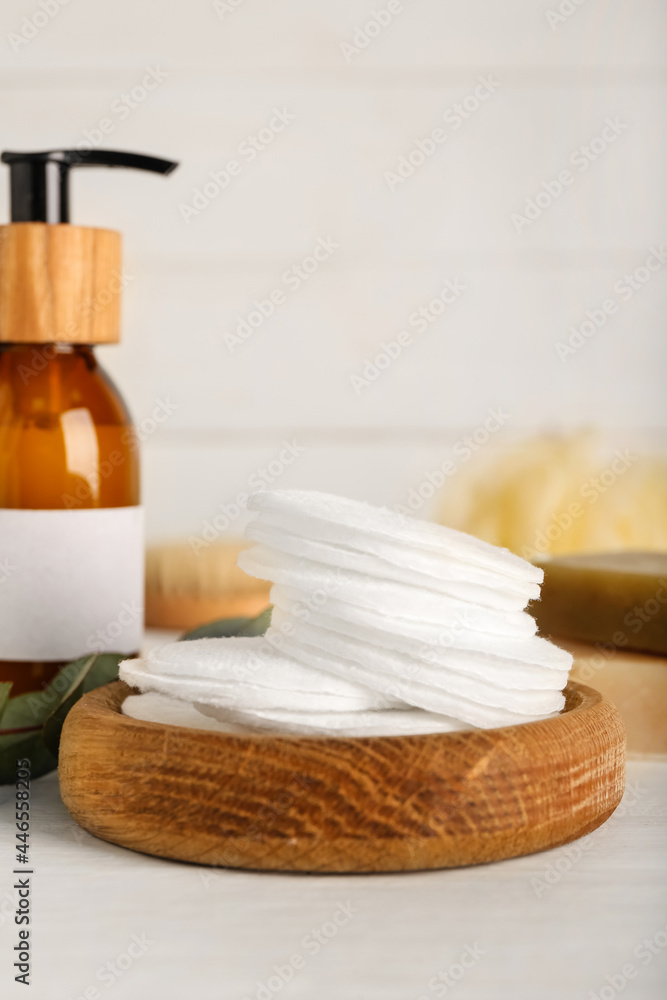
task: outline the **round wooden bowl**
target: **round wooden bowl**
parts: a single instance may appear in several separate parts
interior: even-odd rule
[[[414,736],[348,738],[236,735],[144,722],[124,716],[119,708],[131,689],[119,682],[86,694],[68,714],[61,739],[59,771],[63,800],[76,821],[93,835],[133,850],[182,861],[244,869],[315,872],[385,872],[442,868],[500,860],[562,845],[595,829],[611,815],[621,799],[624,786],[625,733],[617,709],[594,690],[571,681],[566,690],[566,709],[553,719],[498,729]]]

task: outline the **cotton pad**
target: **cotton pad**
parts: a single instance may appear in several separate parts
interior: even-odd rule
[[[260,543],[267,549],[331,567],[352,570],[358,573],[427,589],[488,607],[504,610],[522,610],[529,600],[539,597],[539,585],[535,583],[515,583],[507,578],[474,568],[470,571],[466,564],[450,560],[444,560],[403,546],[400,553],[390,551],[390,543],[379,541],[375,553],[361,552],[342,546],[294,535],[264,521],[261,514],[247,525],[245,533],[247,538]]]
[[[239,554],[239,566],[250,574],[302,591],[330,593],[337,598],[385,615],[400,615],[405,618],[437,624],[449,624],[456,613],[466,613],[474,628],[499,634],[512,634],[518,629],[534,630],[534,621],[520,611],[500,611],[432,591],[343,569],[334,569],[326,565],[282,554],[260,545]]]
[[[363,689],[363,695],[355,699],[324,693],[268,689],[238,682],[228,683],[193,677],[185,677],[156,673],[146,670],[140,660],[124,662],[120,676],[126,683],[143,691],[154,691],[181,700],[207,702],[223,707],[242,707],[250,712],[256,709],[293,708],[306,712],[337,711],[354,711],[385,706],[388,698],[370,689]],[[391,703],[396,705],[397,699],[391,698]]]
[[[395,710],[325,713],[317,714],[280,710],[249,713],[219,709],[209,704],[196,705],[202,713],[221,721],[278,735],[291,734],[306,736],[373,737],[453,732],[471,728],[459,720],[418,710]]]
[[[385,508],[375,507],[362,502],[312,491],[276,490],[255,493],[248,499],[248,510],[269,511],[284,518],[283,526],[292,533],[344,545],[356,541],[350,547],[363,549],[363,537],[391,539],[424,550],[441,554],[524,581],[540,583],[544,572],[512,553],[450,528],[406,516]]]
[[[447,626],[456,614],[465,614],[471,627],[497,634],[510,634],[535,631],[535,621],[521,611],[501,611],[440,594],[433,591],[365,575],[348,570],[332,568],[312,561],[283,555],[259,545],[239,554],[239,566],[250,574],[304,592],[323,592],[336,598],[383,615],[399,615],[403,618]]]
[[[121,679],[143,691],[151,690],[185,700],[210,701],[219,705],[235,706],[240,705],[250,708],[293,708],[305,711],[351,711],[389,707],[401,703],[397,700],[384,697],[371,689],[307,667],[276,652],[262,636],[244,639],[203,639],[171,644],[151,650],[148,658],[122,661],[119,672]],[[243,655],[238,647],[246,647],[246,669],[242,672]]]
[[[281,649],[290,655],[291,643],[303,643],[334,656],[340,656],[367,668],[413,680],[438,688],[455,691],[476,700],[521,711],[521,704],[527,704],[529,714],[557,710],[561,705],[560,694],[567,681],[568,670],[547,668],[468,651],[447,650],[448,656],[438,663],[425,656],[417,656],[386,648],[308,623],[290,620],[288,634],[281,632],[281,618],[269,630],[276,638],[271,641],[281,642]],[[537,692],[542,692],[546,700],[542,706],[537,697]],[[554,692],[560,696],[554,700]]]
[[[231,735],[248,735],[252,733],[285,732],[322,736],[333,735],[344,737],[395,735],[398,728],[405,735],[427,732],[447,732],[470,728],[460,721],[413,710],[397,711],[338,712],[318,715],[313,723],[310,713],[278,711],[254,714],[202,704],[198,706],[153,692],[128,696],[121,707],[124,715],[142,721],[205,730]]]
[[[461,676],[444,678],[442,683],[447,683],[447,690],[399,674],[400,663],[388,661],[386,665],[393,668],[393,673],[382,672],[375,666],[368,668],[337,655],[330,655],[305,643],[293,641],[285,644],[286,650],[306,664],[373,687],[384,695],[402,698],[407,703],[424,710],[448,715],[482,728],[491,728],[531,721],[562,708],[565,700],[560,692],[547,691],[525,692],[506,692]],[[511,703],[513,708],[504,707],[500,702]]]
[[[272,631],[276,633],[293,634],[293,628],[302,622],[383,648],[399,651],[417,660],[476,673],[476,665],[488,663],[488,670],[505,679],[515,674],[523,679],[516,686],[537,687],[563,687],[572,664],[571,654],[543,638],[535,635],[521,638],[495,636],[464,629],[443,629],[436,643],[424,642],[380,629],[333,617],[324,611],[302,609],[298,617],[288,614],[275,605],[272,616]],[[506,673],[511,666],[512,674]]]
[[[348,603],[338,599],[340,591],[335,591],[335,596],[330,596],[323,588],[314,593],[282,585],[273,585],[270,594],[272,603],[288,613],[307,620],[310,610],[325,610],[328,615],[429,643],[438,643],[444,631],[451,630],[459,631],[470,630],[486,633],[492,637],[498,635],[521,637],[535,634],[536,626],[534,620],[524,612],[500,613],[451,599],[444,601],[440,610],[440,621],[435,623],[416,618],[403,617],[398,612],[380,613],[361,604]]]
[[[246,533],[257,545],[240,553],[239,566],[249,574],[272,583],[273,620],[265,636],[198,640],[155,647],[142,659],[122,662],[119,675],[152,701],[128,705],[128,712],[152,712],[193,723],[205,718],[228,731],[347,737],[452,732],[472,726],[488,729],[539,720],[561,711],[571,656],[536,635],[536,622],[522,608],[538,595],[543,572],[513,554],[456,531],[328,495],[294,490],[257,493],[247,504],[256,514]]]
[[[122,702],[122,714],[134,719],[152,723],[198,729],[237,735],[247,734],[248,727],[221,722],[198,711],[191,702],[177,700],[155,692],[147,692],[142,694],[129,696]]]
[[[333,541],[323,537],[318,522],[309,520],[299,521],[292,516],[286,516],[271,510],[256,511],[254,519],[248,523],[253,529],[266,530],[336,548],[344,549],[363,555],[369,555],[400,567],[418,571],[427,575],[442,579],[463,580],[496,589],[506,589],[514,593],[522,592],[527,589],[534,594],[534,588],[538,587],[543,577],[543,570],[539,570],[539,579],[521,579],[508,574],[501,569],[483,567],[444,554],[423,549],[398,540],[342,530],[338,539]]]

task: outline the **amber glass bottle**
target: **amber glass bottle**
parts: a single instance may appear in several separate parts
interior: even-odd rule
[[[81,510],[93,508],[136,507],[139,503],[139,475],[137,440],[126,408],[115,387],[99,365],[90,346],[55,344],[0,345],[0,508],[28,510]],[[13,694],[37,689],[50,680],[62,664],[63,660],[0,660],[0,681],[13,681]],[[10,581],[12,570],[11,564],[2,570]]]
[[[3,152],[0,158],[11,170],[11,223],[0,227],[0,681],[12,681],[11,696],[42,688],[64,663],[94,652],[137,653],[143,625],[143,512],[139,504],[138,443],[123,401],[96,361],[92,345],[117,343],[120,338],[120,297],[127,278],[122,272],[120,235],[116,231],[69,225],[69,175],[71,167],[94,166],[128,167],[167,174],[177,166],[171,161],[112,150],[54,150],[31,153]]]

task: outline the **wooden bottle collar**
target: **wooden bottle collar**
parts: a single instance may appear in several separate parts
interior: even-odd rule
[[[117,343],[120,338],[120,299],[124,281],[121,266],[121,234],[112,230],[37,222],[21,222],[0,226],[0,342],[96,344]]]

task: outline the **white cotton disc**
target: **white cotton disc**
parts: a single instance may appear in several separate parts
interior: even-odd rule
[[[315,492],[278,490],[253,494],[247,506],[256,516],[246,535],[258,545],[239,554],[239,566],[252,575],[272,582],[273,622],[265,636],[195,640],[152,648],[145,658],[121,662],[119,676],[144,694],[126,699],[126,715],[153,715],[152,720],[234,733],[358,737],[454,732],[471,727],[495,728],[544,719],[561,710],[571,656],[536,635],[536,621],[522,610],[538,594],[544,571],[509,552],[458,531],[362,503]]]
[[[330,616],[323,612],[312,611],[296,618],[276,606],[272,615],[272,632],[294,636],[294,626],[301,622],[383,649],[396,651],[435,668],[440,666],[488,679],[491,673],[503,677],[503,685],[519,688],[563,689],[573,661],[571,654],[538,635],[521,638],[501,637],[469,631],[443,630],[440,643],[427,643]]]
[[[370,688],[306,667],[301,663],[272,652],[272,667],[268,669],[264,662],[260,661],[257,673],[263,675],[258,679],[249,669],[244,680],[239,680],[231,670],[227,678],[195,676],[189,669],[187,672],[156,670],[156,661],[149,663],[140,659],[122,661],[118,675],[127,683],[144,691],[155,691],[181,700],[204,702],[231,707],[296,709],[300,711],[354,711],[390,707],[402,703],[395,699],[388,699]],[[226,642],[231,640],[204,639],[176,644],[185,646],[197,643]]]
[[[404,679],[418,681],[426,686],[450,691],[482,703],[530,714],[548,713],[559,710],[562,706],[561,692],[567,683],[568,671],[530,666],[514,661],[465,652],[449,651],[452,655],[446,665],[385,648],[307,623],[291,619],[288,637],[281,629],[279,623],[269,630],[279,636],[287,655],[295,655],[291,652],[294,643],[303,644],[332,656],[352,661],[369,670],[398,676]],[[365,683],[359,677],[353,679]]]
[[[377,547],[385,550],[383,555],[357,551],[338,545],[290,534],[265,521],[261,515],[248,524],[245,531],[246,537],[283,556],[307,560],[324,566],[351,570],[360,574],[422,588],[498,610],[522,610],[529,600],[539,597],[539,585],[535,583],[516,583],[508,578],[486,572],[453,560],[446,560],[403,546],[397,563],[395,552],[388,551],[391,543],[380,541]]]
[[[144,660],[147,670],[157,674],[197,678],[237,686],[239,691],[252,690],[266,690],[273,699],[275,692],[299,695],[314,695],[347,700],[351,709],[358,705],[362,707],[391,707],[383,705],[368,705],[369,694],[358,685],[335,682],[316,671],[309,670],[300,663],[282,654],[281,650],[272,646],[265,636],[245,637],[205,638],[157,646],[150,650]]]
[[[182,701],[154,692],[147,692],[139,695],[129,695],[122,704],[122,713],[130,718],[156,724],[184,727],[238,735],[248,732],[248,728],[218,721],[199,712],[190,702]]]
[[[314,714],[283,710],[250,712],[218,709],[208,704],[196,705],[202,713],[224,722],[228,722],[277,736],[288,735],[334,737],[342,738],[403,736],[453,732],[475,728],[458,720],[417,710],[394,710],[327,713]]]
[[[373,687],[384,695],[399,697],[409,704],[428,712],[443,714],[482,728],[494,728],[538,720],[560,710],[565,703],[561,692],[543,691],[533,692],[533,708],[525,698],[519,708],[516,704],[512,710],[498,705],[504,692],[492,691],[489,684],[482,693],[478,682],[476,686],[465,678],[449,678],[447,690],[394,674],[383,673],[376,668],[368,669],[338,655],[331,655],[303,643],[286,641],[285,648],[306,664]],[[508,700],[519,701],[519,696],[528,692],[507,692]],[[475,701],[470,696],[471,690],[477,696]],[[463,689],[468,695],[460,694]]]
[[[303,559],[286,556],[260,546],[239,553],[238,566],[249,574],[306,593],[319,593],[330,594],[337,599],[385,616],[399,615],[405,619],[447,626],[458,615],[464,614],[472,627],[497,634],[531,633],[535,631],[535,621],[522,611],[501,611],[415,587],[364,575],[349,570],[335,569]]]
[[[272,603],[288,613],[307,620],[311,611],[325,611],[329,616],[412,638],[431,644],[438,644],[444,634],[450,630],[463,631],[472,630],[488,634],[492,638],[503,635],[517,638],[534,635],[537,628],[534,619],[524,612],[496,612],[463,602],[456,602],[452,599],[443,599],[439,622],[432,622],[415,617],[408,618],[397,611],[382,613],[367,607],[367,598],[362,602],[352,603],[348,592],[346,601],[336,599],[339,591],[326,592],[323,588],[315,591],[275,584],[271,589],[270,598]]]
[[[254,493],[248,500],[248,509],[280,515],[282,522],[279,526],[294,534],[366,551],[369,539],[388,539],[440,554],[511,577],[533,583],[542,583],[543,571],[510,552],[454,529],[409,517],[382,507],[375,507],[366,503],[312,491],[277,490]]]

